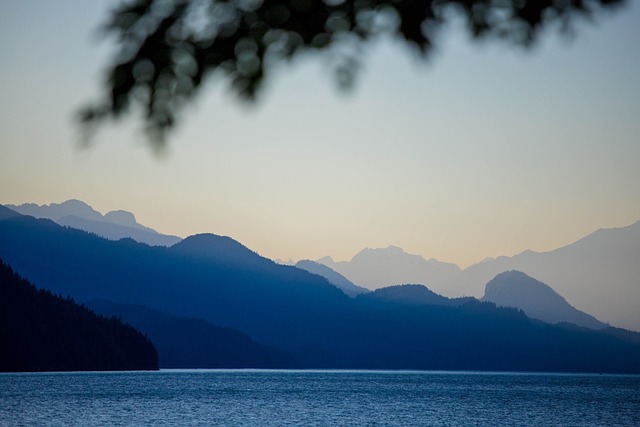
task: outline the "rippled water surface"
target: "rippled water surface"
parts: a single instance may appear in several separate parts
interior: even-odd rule
[[[0,424],[9,426],[62,425],[278,425],[404,425],[439,426],[509,425],[532,426],[640,426],[640,376],[574,375],[540,374],[346,371],[288,371],[204,370],[182,371],[169,370],[157,372],[76,373],[0,374]]]

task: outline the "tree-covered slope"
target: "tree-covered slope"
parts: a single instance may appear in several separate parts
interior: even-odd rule
[[[116,319],[103,317],[77,304],[70,298],[64,299],[45,290],[40,290],[19,276],[0,259],[0,349],[0,371],[74,371],[97,370],[153,370],[158,368],[158,359],[156,350],[152,343],[138,331]]]

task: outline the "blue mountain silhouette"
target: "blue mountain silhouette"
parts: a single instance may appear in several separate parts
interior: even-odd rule
[[[629,334],[608,328],[600,331],[554,326],[531,320],[520,311],[472,300],[456,306],[419,304],[413,305],[372,298],[350,298],[323,278],[291,266],[280,265],[260,256],[232,239],[213,235],[193,236],[171,247],[153,247],[130,240],[110,241],[83,231],[62,227],[51,221],[24,216],[0,220],[0,256],[25,277],[56,293],[69,294],[81,302],[103,299],[119,304],[141,305],[175,316],[202,319],[216,326],[238,329],[259,343],[280,349],[292,355],[299,367],[382,369],[449,369],[608,372],[640,372],[640,345]]]

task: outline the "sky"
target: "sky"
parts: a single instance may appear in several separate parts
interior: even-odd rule
[[[106,66],[115,48],[110,40],[101,38],[97,30],[115,2],[104,0],[9,0],[0,2],[0,204],[57,203],[73,198],[83,200],[100,212],[121,209],[133,212],[140,223],[164,233],[185,236],[206,232],[230,236],[266,257],[286,260],[315,259],[328,255],[345,261],[365,247],[399,246],[410,253],[467,266],[490,256],[513,255],[526,250],[546,251],[564,246],[600,228],[628,226],[640,218],[640,2],[632,0],[626,8],[597,16],[595,23],[579,22],[572,38],[550,27],[534,48],[526,51],[500,42],[474,43],[456,23],[441,33],[437,50],[426,62],[393,40],[383,39],[364,48],[363,67],[351,92],[340,92],[326,56],[304,56],[270,77],[259,102],[249,106],[235,99],[223,80],[212,81],[185,113],[165,152],[157,155],[151,147],[136,116],[103,126],[88,147],[82,148],[75,115],[79,108],[99,98]]]

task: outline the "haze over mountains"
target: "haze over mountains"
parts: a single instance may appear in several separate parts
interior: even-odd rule
[[[138,223],[132,213],[121,210],[110,211],[103,215],[84,202],[77,200],[69,200],[59,204],[41,205],[30,203],[19,205],[7,205],[7,207],[23,215],[28,215],[38,218],[44,218],[52,220],[61,225],[88,231],[108,239],[117,240],[128,237],[136,241],[154,246],[170,246],[180,241],[181,237],[161,234],[154,230]]]
[[[309,260],[301,260],[295,263],[295,267],[305,270],[311,273],[319,275],[327,279],[332,284],[342,290],[346,295],[354,297],[361,294],[370,292],[370,290],[359,286],[355,285],[341,274],[330,268],[320,263]]]
[[[608,326],[592,316],[576,309],[569,304],[566,300],[547,285],[528,276],[522,272],[514,271],[507,271],[499,274],[487,283],[482,300],[492,302],[499,306],[521,308],[528,317],[544,321],[553,324],[565,322],[593,329],[602,329]]]
[[[640,239],[640,221],[626,227],[599,230],[572,244],[549,252],[526,251],[514,256],[489,259],[461,270],[452,264],[442,263],[434,259],[427,260],[418,255],[407,254],[399,248],[391,246],[385,249],[366,249],[360,252],[350,261],[335,262],[328,257],[317,260],[343,275],[355,284],[370,289],[405,283],[423,284],[435,292],[448,297],[470,296],[481,297],[486,283],[500,273],[513,270],[520,271],[550,286],[576,308],[593,315],[600,320],[620,327],[640,331]]]
[[[640,330],[640,271],[640,221],[628,227],[599,230],[574,243],[552,251],[540,253],[529,251],[510,257],[488,259],[462,270],[453,264],[406,253],[397,246],[362,250],[349,261],[335,261],[327,256],[315,262],[307,260],[298,262],[297,267],[322,276],[351,296],[382,287],[404,284],[423,284],[436,293],[453,298],[467,295],[482,298],[486,283],[502,272],[514,270],[520,271],[550,286],[578,310],[586,312],[607,323],[634,330]],[[151,245],[170,246],[180,241],[180,237],[164,235],[138,223],[132,213],[124,211],[112,211],[102,215],[82,201],[70,200],[59,204],[43,205],[27,204],[9,207],[24,214],[51,219],[62,225],[80,229],[114,240],[128,237]]]
[[[329,256],[322,258],[316,261],[338,272],[357,285],[372,290],[391,285],[415,283],[424,284],[436,292],[450,296],[461,296],[460,292],[455,295],[450,292],[444,292],[451,290],[449,284],[451,280],[455,279],[460,272],[460,268],[454,264],[441,262],[433,258],[428,260],[419,255],[408,254],[395,245],[377,249],[366,248],[359,252],[349,261],[342,261],[336,262]]]
[[[620,327],[640,331],[640,250],[640,221],[626,227],[599,230],[571,244],[549,252],[539,252],[527,251],[512,257],[502,257],[468,267],[454,284],[460,289],[465,289],[469,292],[479,286],[475,283],[485,283],[499,273],[511,270],[518,270],[547,284],[564,297],[573,306],[594,316],[600,320]],[[474,290],[472,295],[478,295],[478,291]]]
[[[0,223],[0,256],[19,272],[42,287],[83,301],[106,300],[121,306],[146,306],[157,319],[163,320],[161,311],[172,317],[190,318],[199,325],[208,322],[200,337],[221,327],[237,329],[257,343],[292,354],[297,366],[311,368],[412,369],[457,369],[595,372],[640,372],[640,345],[635,334],[608,328],[601,331],[551,325],[529,319],[520,311],[474,300],[453,301],[437,295],[423,287],[404,287],[350,298],[323,278],[291,266],[282,266],[264,258],[232,239],[210,234],[191,236],[169,248],[138,243],[130,239],[110,241],[84,231],[63,227],[49,220],[13,215],[7,208],[1,208]],[[179,340],[165,329],[162,335],[171,343]],[[159,321],[155,324],[172,325],[176,321]]]

